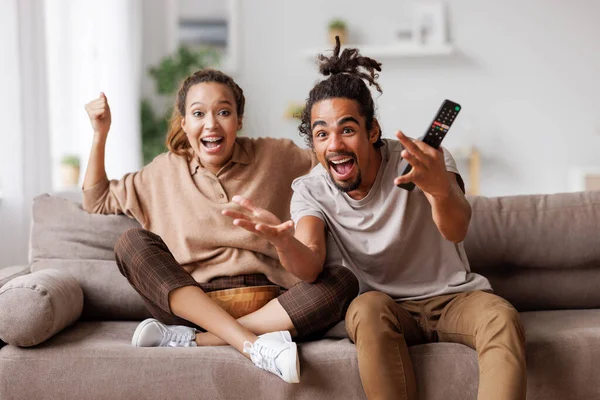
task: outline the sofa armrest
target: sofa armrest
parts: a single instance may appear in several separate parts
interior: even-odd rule
[[[65,271],[51,269],[46,269],[14,278],[0,289],[0,337],[2,341],[11,345],[22,347],[34,346],[43,342],[72,324],[80,317],[83,306],[83,292],[78,281]]]
[[[0,268],[0,288],[13,279],[19,276],[25,275],[30,273],[30,266],[19,265],[21,266],[12,266]],[[0,339],[0,349],[7,344]]]
[[[19,276],[25,275],[30,273],[30,267],[21,265],[22,266],[14,266],[4,267],[0,268],[0,288],[13,279]]]

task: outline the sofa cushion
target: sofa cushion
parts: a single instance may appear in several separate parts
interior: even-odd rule
[[[600,310],[594,310],[571,310],[526,312],[521,314],[522,321],[526,332],[527,346],[528,389],[527,400],[576,399],[600,399],[600,381],[597,374],[600,369]]]
[[[567,269],[600,268],[600,246],[598,246],[598,225],[600,221],[600,191],[566,193],[543,195],[527,195],[490,198],[484,197],[469,197],[472,207],[472,218],[464,244],[472,269],[479,272],[494,268],[504,268],[508,266],[534,268]]]
[[[115,261],[99,260],[39,260],[31,266],[31,271],[39,271],[49,269],[57,269],[68,272],[78,281],[83,291],[85,299],[81,318],[85,320],[105,319],[128,320],[141,320],[151,316],[141,297],[133,288],[126,279],[119,271]]]
[[[87,319],[142,319],[148,317],[149,313],[139,295],[119,272],[114,257],[114,245],[120,236],[129,229],[141,227],[137,222],[123,215],[111,215],[89,214],[81,208],[81,204],[68,199],[45,194],[34,199],[30,249],[31,271],[37,271],[50,268],[54,269],[65,270],[78,280],[84,292],[85,300],[82,318]]]
[[[64,271],[52,270],[44,270],[15,278],[0,289],[0,339],[9,344],[25,347],[33,346],[43,342],[74,322],[79,318],[83,305],[83,294],[78,282]]]
[[[0,398],[7,400],[25,398],[91,398],[98,399],[131,398],[159,399],[168,398],[233,398],[256,399],[270,398],[319,399],[365,399],[358,373],[355,346],[347,339],[335,340],[329,339],[299,344],[301,367],[301,384],[288,385],[278,378],[257,368],[230,347],[180,348],[134,348],[129,344],[137,322],[80,322],[32,350],[9,346],[0,349]],[[564,310],[555,311],[526,312],[521,315],[527,338],[528,400],[596,399],[600,390],[596,374],[600,367],[600,310]],[[478,368],[476,351],[462,345],[449,343],[436,343],[410,347],[421,400],[476,400],[478,385]]]
[[[33,352],[6,345],[0,352],[0,399],[9,400],[20,398],[149,399],[203,398],[210,399],[301,399],[311,400],[365,399],[359,376],[355,347],[348,339],[336,340],[327,339],[299,344],[301,371],[301,384],[289,385],[274,375],[259,369],[230,346],[183,348],[133,348],[130,343],[137,322],[80,322],[73,327],[41,345]],[[475,400],[477,385],[477,359],[474,350],[458,344],[432,344],[412,347],[411,353],[417,374],[419,388],[428,400]]]
[[[0,288],[5,284],[17,277],[30,273],[30,269],[29,266],[11,266],[9,267],[4,267],[0,269]],[[6,343],[0,339],[0,348],[3,347]]]
[[[481,197],[469,197],[473,211],[470,225],[464,244],[472,270],[487,277],[497,294],[509,300],[519,311],[579,308],[600,308],[600,292],[594,288],[594,282],[600,281],[600,247],[598,243],[598,226],[600,222],[600,192],[580,192],[545,195],[528,195],[491,198]]]
[[[81,208],[81,204],[59,197],[44,194],[35,198],[33,205],[30,256],[30,263],[45,259],[79,259],[114,260],[114,245],[119,237],[128,230],[140,226],[137,222],[123,215],[111,215],[89,214]]]
[[[600,290],[598,290],[598,282],[600,282],[600,268],[576,269],[556,269],[516,268],[512,266],[507,266],[497,270],[485,270],[481,273],[488,278],[496,294],[508,300],[518,311],[600,308]]]

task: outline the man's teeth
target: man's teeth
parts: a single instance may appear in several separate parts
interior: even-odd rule
[[[331,163],[338,165],[336,164],[341,164],[352,160],[352,158],[345,158],[347,159],[337,160],[332,160]]]

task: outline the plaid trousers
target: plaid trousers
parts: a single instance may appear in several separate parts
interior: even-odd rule
[[[168,300],[169,293],[175,289],[191,285],[199,287],[206,292],[232,288],[273,284],[262,274],[219,277],[205,283],[197,283],[188,272],[178,264],[165,243],[158,235],[143,229],[131,229],[121,236],[115,246],[115,255],[119,270],[141,296],[152,315],[165,324],[195,326],[193,323],[178,317],[171,312]],[[299,337],[311,336],[323,333],[343,319],[350,302],[357,296],[359,289],[358,279],[347,269],[339,266],[325,268],[315,283],[300,282],[279,296],[278,300],[292,321]]]

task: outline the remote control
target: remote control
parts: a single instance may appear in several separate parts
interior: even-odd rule
[[[430,125],[426,133],[418,139],[426,143],[432,147],[438,149],[443,139],[450,128],[461,108],[459,104],[449,100],[445,100],[440,107],[434,119]],[[401,176],[409,173],[412,167],[407,161],[403,159],[400,164]],[[412,181],[407,183],[399,184],[398,187],[410,191],[414,189],[415,185]]]

